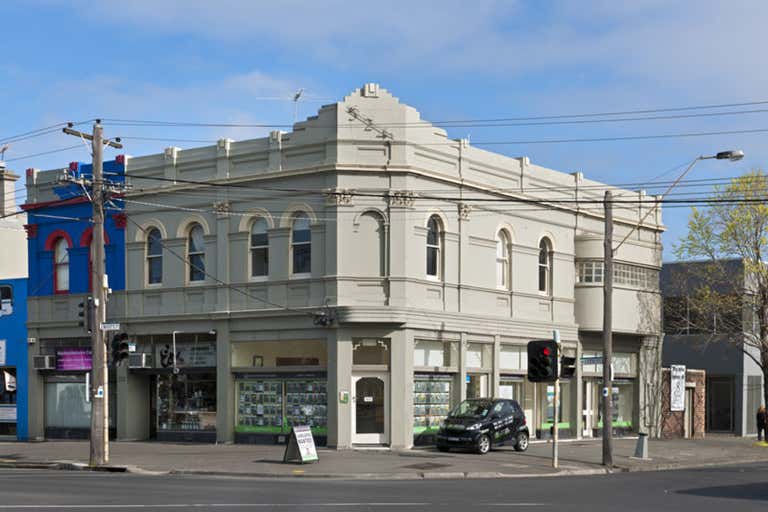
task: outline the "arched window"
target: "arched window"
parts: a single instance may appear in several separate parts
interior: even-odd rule
[[[500,230],[496,236],[496,263],[497,287],[507,290],[510,289],[511,279],[510,250],[510,238],[508,234],[505,230]]]
[[[310,218],[304,213],[297,213],[294,217],[292,227],[292,238],[291,242],[292,256],[292,274],[307,274],[311,272],[311,241]]]
[[[188,239],[189,281],[201,281],[205,280],[205,246],[204,233],[203,229],[200,225],[195,223],[190,227]]]
[[[147,236],[146,245],[147,271],[147,276],[148,284],[158,284],[162,282],[162,235],[158,228],[151,228]]]
[[[267,231],[268,227],[266,219],[262,218],[257,218],[251,225],[250,245],[251,261],[251,277],[263,276],[267,276],[269,272],[269,244]]]
[[[441,270],[442,244],[442,227],[440,219],[437,215],[433,215],[428,222],[428,227],[426,249],[427,250],[426,259],[426,273],[428,277],[439,278]]]
[[[54,289],[55,293],[67,293],[69,290],[69,243],[65,238],[61,237],[56,240],[54,244],[54,266],[55,274]]]
[[[548,238],[543,238],[540,243],[539,248],[539,291],[544,293],[551,294],[552,292],[552,245]]]

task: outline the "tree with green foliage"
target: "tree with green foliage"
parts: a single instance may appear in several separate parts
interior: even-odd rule
[[[689,219],[687,235],[682,238],[674,250],[680,260],[695,260],[686,273],[670,286],[681,292],[674,300],[665,297],[665,316],[667,320],[666,331],[670,333],[670,328],[690,334],[698,334],[705,343],[720,340],[735,344],[762,369],[763,377],[763,397],[768,404],[768,325],[768,266],[765,260],[768,255],[768,175],[759,170],[732,179],[727,185],[716,188],[708,206],[702,209],[694,208]]]

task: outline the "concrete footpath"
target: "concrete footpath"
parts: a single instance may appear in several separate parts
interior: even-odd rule
[[[292,477],[374,479],[489,478],[509,478],[601,474],[608,472],[601,464],[603,444],[598,440],[564,442],[560,444],[560,469],[554,470],[551,466],[551,443],[532,443],[526,453],[518,453],[511,448],[501,447],[484,456],[459,452],[442,453],[430,448],[401,451],[379,450],[342,450],[318,449],[319,462],[303,465],[282,463],[284,446],[179,444],[150,442],[111,442],[109,470],[151,474],[197,474],[270,478]],[[710,436],[704,440],[651,440],[649,454],[651,460],[633,459],[636,439],[614,439],[614,471],[647,471],[692,468],[739,463],[768,461],[768,447],[756,445],[755,440],[726,436]],[[87,441],[50,441],[36,443],[0,442],[0,468],[87,469],[89,446]]]

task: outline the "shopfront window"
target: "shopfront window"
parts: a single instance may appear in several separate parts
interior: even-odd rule
[[[614,429],[633,429],[634,402],[634,383],[631,381],[622,381],[612,381],[612,425]],[[602,428],[603,424],[602,419],[602,408],[597,406],[597,414],[599,419],[597,427]],[[602,390],[602,380],[599,385]]]
[[[236,433],[255,433],[272,434],[289,433],[292,426],[308,425],[315,435],[327,435],[327,386],[325,378],[261,378],[254,377],[245,377],[237,382]]]
[[[413,398],[414,408],[414,418],[413,431],[416,444],[425,444],[431,441],[428,436],[434,435],[452,407],[453,376],[440,374],[414,374],[414,394]]]
[[[523,393],[524,389],[524,379],[520,377],[513,378],[501,376],[499,387],[499,397],[509,399],[516,400],[522,407],[524,403],[524,397]]]
[[[554,415],[555,409],[554,404],[555,392],[555,388],[554,384],[546,383],[542,383],[540,388],[542,419],[540,427],[543,433],[548,433],[554,422]],[[558,402],[558,427],[561,429],[567,429],[571,428],[570,408],[571,398],[571,384],[568,382],[560,382],[560,394]]]
[[[492,364],[493,345],[485,343],[468,343],[466,351],[466,355],[465,368],[490,368]]]
[[[458,367],[458,342],[430,340],[416,340],[414,347],[414,366],[434,368],[441,367]]]
[[[162,431],[211,431],[216,429],[216,373],[182,373],[181,374],[159,375],[157,383],[157,430]]]
[[[63,428],[90,428],[91,404],[86,399],[86,387],[84,382],[58,382],[45,384],[45,407],[46,427]]]
[[[232,344],[232,368],[272,368],[298,366],[326,368],[327,364],[326,340],[283,340],[277,341],[239,342]]]
[[[500,367],[502,370],[526,372],[527,370],[527,347],[522,345],[518,346],[514,345],[502,345],[500,348]]]
[[[489,396],[488,391],[489,376],[486,374],[467,374],[466,379],[466,399],[482,398],[486,398]]]

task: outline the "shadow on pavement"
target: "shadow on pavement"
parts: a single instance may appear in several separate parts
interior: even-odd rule
[[[753,500],[759,500],[768,501],[768,483],[763,482],[728,486],[721,486],[692,489],[677,491],[678,494],[683,494],[706,497]]]

